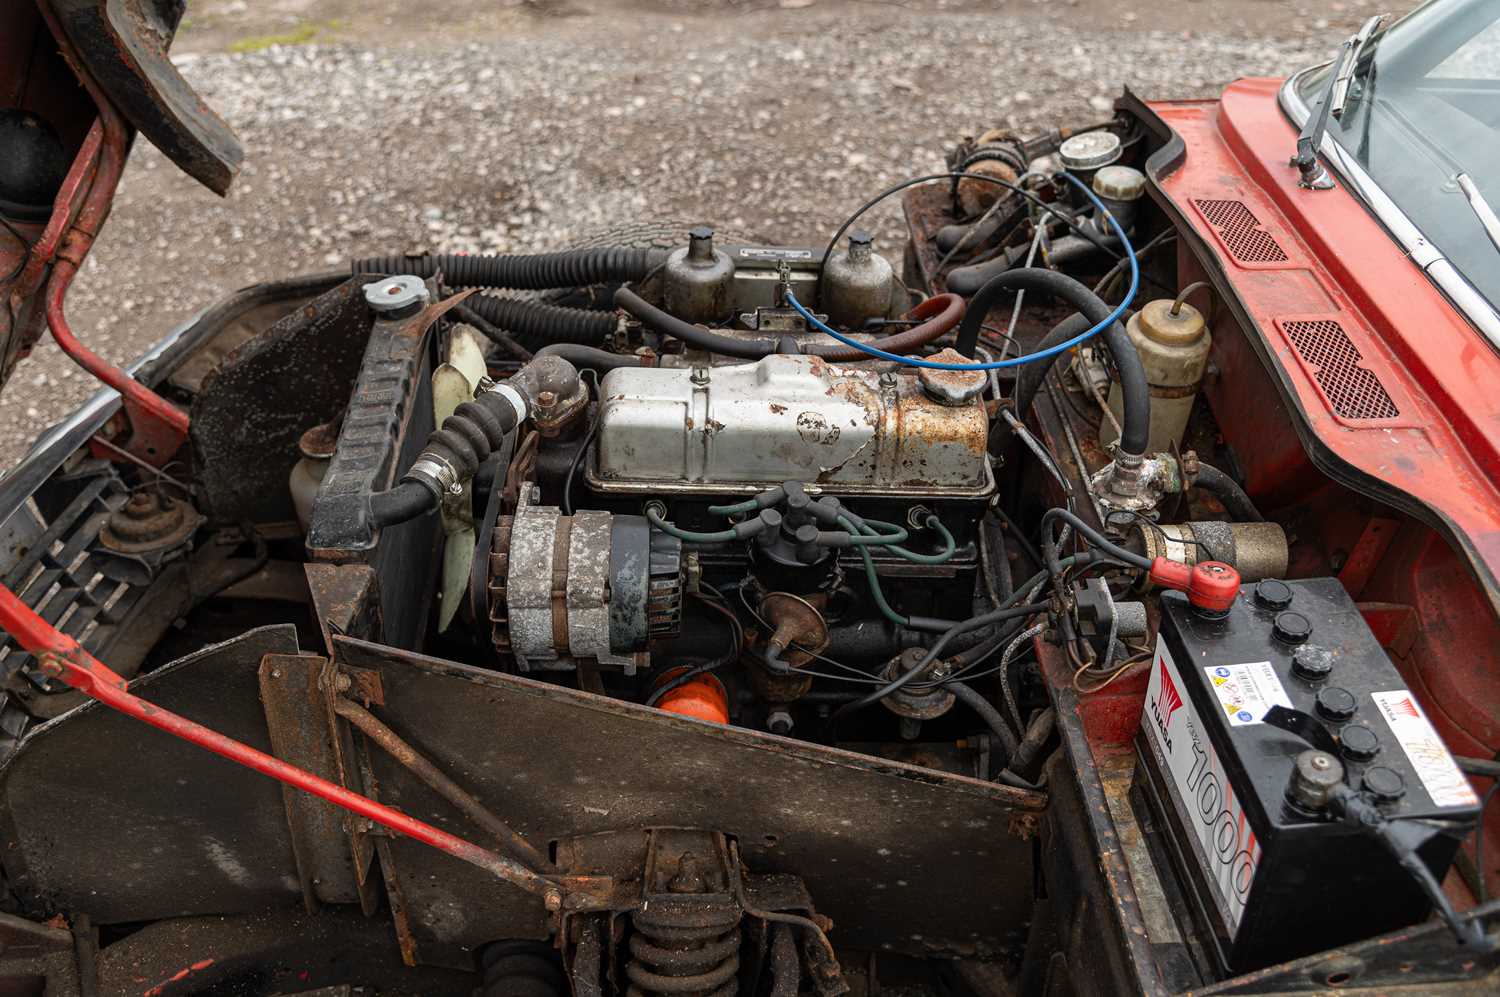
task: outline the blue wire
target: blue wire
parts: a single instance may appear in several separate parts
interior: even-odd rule
[[[1020,366],[1066,352],[1101,332],[1120,318],[1135,298],[1139,287],[1139,268],[1134,249],[1121,226],[1099,199],[1083,182],[1064,171],[1062,176],[1081,190],[1107,220],[1120,241],[1130,265],[1130,284],[1122,301],[1106,319],[1080,334],[1064,342],[1028,355],[1001,361],[965,364],[925,360],[885,351],[853,339],[833,329],[816,317],[788,291],[787,302],[813,327],[842,343],[873,356],[917,367],[945,370],[990,370]]]

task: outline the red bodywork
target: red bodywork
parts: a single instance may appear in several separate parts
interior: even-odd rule
[[[1249,492],[1270,515],[1287,525],[1302,549],[1291,574],[1338,574],[1454,753],[1490,759],[1500,747],[1500,652],[1495,639],[1500,570],[1500,357],[1413,263],[1357,197],[1342,186],[1330,191],[1304,191],[1288,161],[1297,133],[1276,102],[1281,80],[1253,79],[1231,84],[1219,101],[1157,102],[1148,107],[1182,140],[1154,156],[1152,174],[1163,205],[1180,219],[1180,282],[1211,278],[1232,299],[1216,303],[1212,363],[1219,373],[1204,388],[1218,424],[1240,463]],[[1096,756],[1130,749],[1145,676],[1086,700],[1082,707]],[[1485,830],[1491,850],[1500,845],[1500,816],[1491,811]],[[1489,895],[1500,889],[1500,876],[1487,875]]]

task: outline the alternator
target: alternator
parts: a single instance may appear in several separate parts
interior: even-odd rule
[[[651,639],[676,634],[680,625],[682,590],[681,541],[654,530],[644,518],[584,510],[567,517],[556,507],[536,505],[540,489],[524,488],[515,516],[501,516],[496,525],[490,560],[489,605],[496,649],[514,658],[520,671],[571,669],[581,659],[623,668],[627,675],[650,662],[645,652]]]

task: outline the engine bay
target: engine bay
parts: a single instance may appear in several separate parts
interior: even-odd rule
[[[139,409],[74,445],[27,495],[5,581],[22,609],[67,636],[5,645],[5,916],[84,918],[106,981],[172,953],[219,953],[157,993],[359,992],[524,994],[1075,993],[1208,989],[1310,958],[1329,980],[1379,936],[1434,955],[1436,980],[1488,966],[1495,945],[1470,909],[1486,899],[1481,800],[1437,729],[1412,659],[1441,659],[1398,592],[1402,570],[1476,589],[1427,524],[1329,477],[1300,450],[1267,488],[1262,455],[1296,437],[1283,394],[1246,344],[1258,334],[1155,178],[1171,136],[1128,94],[1111,119],[1024,137],[1000,129],[954,140],[945,171],[873,193],[825,245],[726,238],[708,224],[664,227],[652,238],[523,256],[408,254],[359,259],[346,271],[257,285],[213,308],[159,371],[155,389],[189,414],[182,450],[164,454]],[[860,226],[870,208],[900,197],[907,241],[887,246]],[[129,862],[99,852],[89,830],[151,846]],[[1379,569],[1386,550],[1426,550],[1435,562]]]

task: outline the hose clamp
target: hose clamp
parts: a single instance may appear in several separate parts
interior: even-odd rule
[[[404,475],[402,480],[414,480],[434,490],[439,498],[461,487],[459,473],[446,459],[433,454],[423,452]]]
[[[501,382],[488,389],[491,392],[499,395],[507,400],[516,414],[516,424],[519,425],[525,422],[528,416],[528,405],[524,396],[507,382]]]

